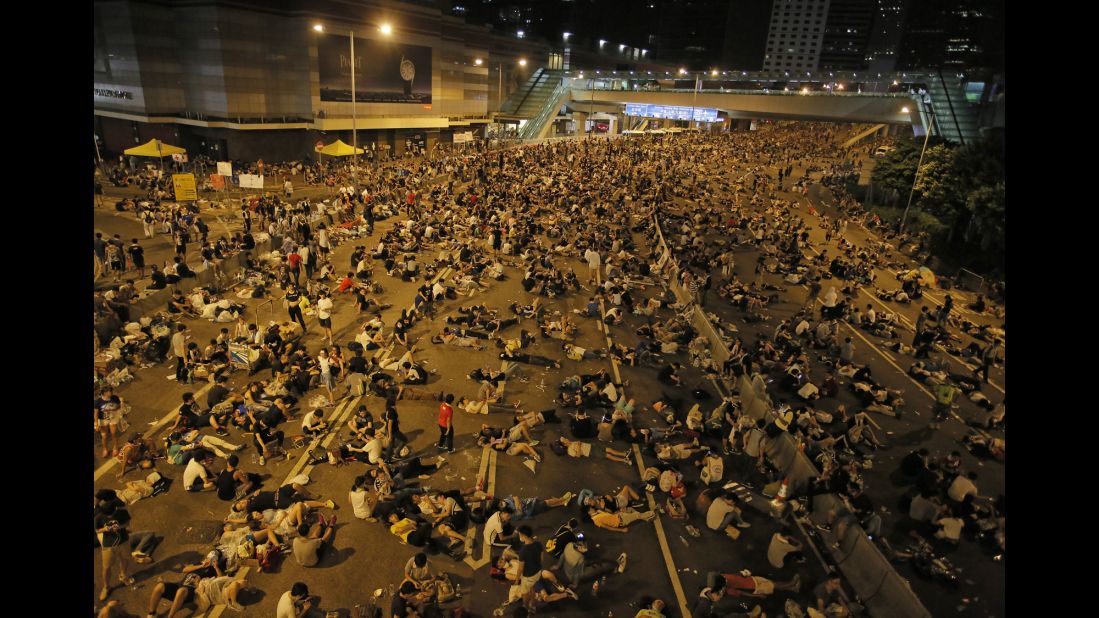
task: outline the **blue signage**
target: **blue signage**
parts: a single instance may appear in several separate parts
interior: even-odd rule
[[[718,122],[718,110],[711,108],[694,108],[682,106],[671,106],[647,104],[637,104],[627,103],[625,111],[626,115],[650,118],[659,118],[679,120],[693,120],[699,122]]]

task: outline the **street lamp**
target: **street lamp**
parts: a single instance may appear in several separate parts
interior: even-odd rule
[[[520,66],[525,67],[527,64],[527,60],[523,58],[521,58],[518,63]]]
[[[352,127],[353,153],[352,168],[353,184],[357,190],[357,166],[358,162],[357,129],[357,108],[355,78],[355,67],[354,34],[353,30],[349,30],[350,60],[351,86],[352,118]],[[378,29],[381,34],[388,37],[392,34],[392,26],[386,22],[379,25]],[[322,34],[325,30],[324,24],[318,23],[313,25],[313,30]]]
[[[935,111],[928,105],[927,110],[930,119],[925,136],[925,140],[921,150],[907,204],[900,223],[898,232],[903,233],[909,211],[913,200],[915,185],[918,179],[931,132],[932,132],[935,120]],[[901,110],[906,110],[909,108],[905,107]]]
[[[598,42],[598,46],[601,51],[602,49],[607,42],[606,40],[600,39]]]
[[[911,112],[907,106],[905,106],[901,108],[901,113],[907,114]]]
[[[483,62],[484,61],[480,58],[476,58],[473,63],[477,66],[481,66]]]
[[[569,32],[564,32],[563,35],[563,39],[564,41],[568,41],[568,40],[571,35],[571,33]]]

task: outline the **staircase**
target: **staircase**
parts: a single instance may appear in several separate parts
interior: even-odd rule
[[[501,114],[523,118],[532,118],[539,114],[545,105],[546,101],[563,80],[564,70],[554,70],[538,68],[531,76],[524,85],[509,97],[501,107]]]
[[[850,148],[866,138],[876,134],[878,132],[886,126],[883,124],[876,124],[864,130],[858,131],[854,136],[847,140],[841,145],[845,149]]]
[[[927,87],[928,95],[920,105],[925,125],[931,120],[927,116],[929,107],[935,119],[934,133],[949,141],[963,145],[976,141],[979,137],[979,106],[968,103],[965,97],[963,80],[954,73],[946,74],[939,70],[929,76]]]
[[[535,110],[535,115],[524,124],[519,131],[519,137],[524,140],[541,139],[546,137],[564,102],[564,98],[569,93],[568,82],[558,76],[556,85],[547,93],[539,96],[542,101],[540,109]]]

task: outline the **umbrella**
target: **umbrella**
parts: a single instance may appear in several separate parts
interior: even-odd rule
[[[156,157],[158,158],[175,154],[185,154],[187,151],[183,148],[178,147],[163,143],[160,140],[152,139],[148,143],[125,150],[124,154],[133,156]]]
[[[918,270],[919,275],[925,285],[932,286],[936,286],[936,277],[934,273],[928,268],[922,265]]]
[[[355,148],[339,140],[338,140],[322,148],[318,153],[328,156],[350,156],[354,154],[362,154],[366,151],[361,148]]]

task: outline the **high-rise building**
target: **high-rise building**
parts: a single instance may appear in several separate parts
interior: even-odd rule
[[[725,38],[721,56],[721,67],[735,70],[756,71],[763,70],[764,52],[767,45],[768,29],[771,16],[772,0],[730,0],[730,4],[725,27]]]
[[[771,13],[770,27],[765,50],[763,66],[765,71],[802,72],[816,70],[820,58],[829,4],[829,0],[774,0]]]
[[[920,0],[911,4],[899,50],[898,68],[948,68],[961,70],[979,68],[1002,70],[1004,66],[1003,31],[1003,3],[996,0]]]
[[[827,70],[858,71],[867,69],[867,49],[877,8],[878,0],[831,0],[828,7],[823,38],[817,68]]]
[[[866,56],[867,69],[872,73],[891,73],[896,69],[899,49],[903,33],[910,0],[878,0],[871,34]]]

